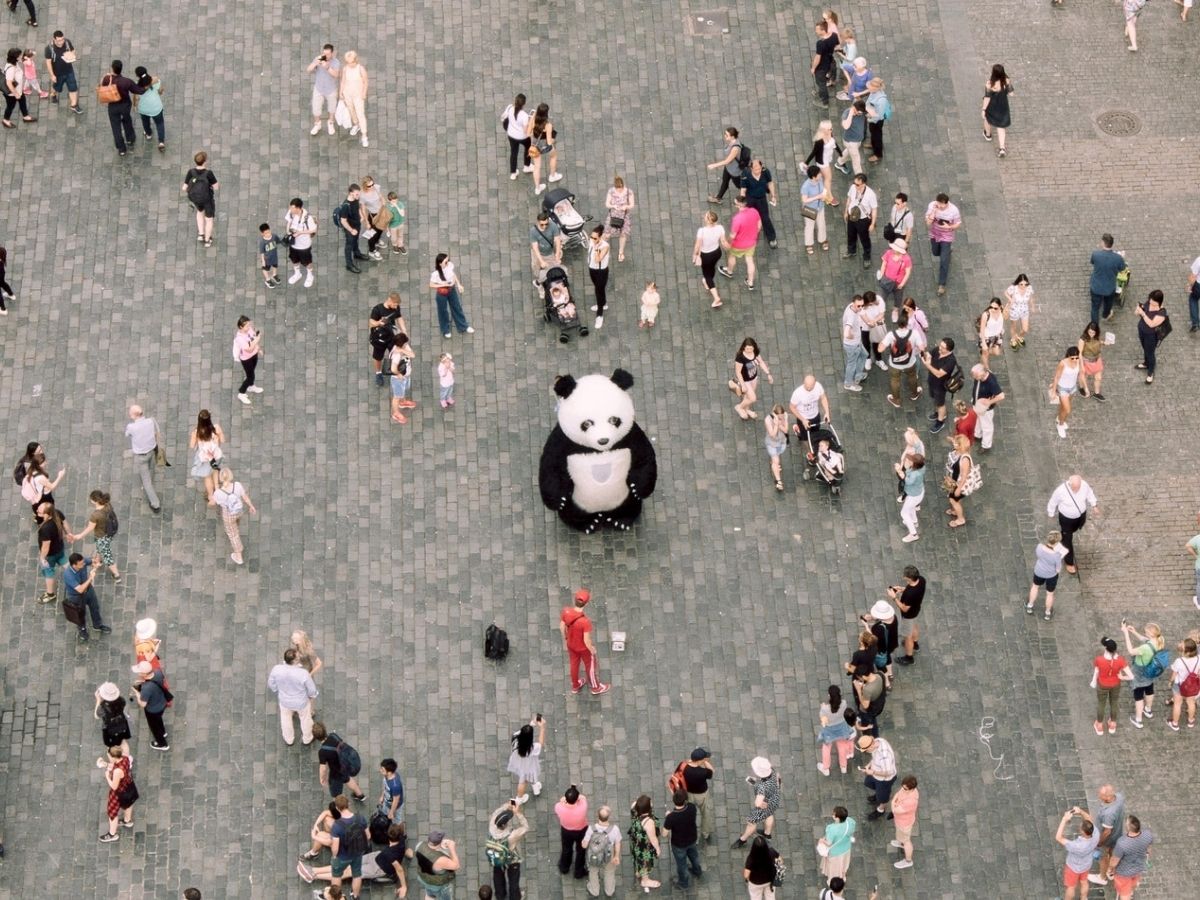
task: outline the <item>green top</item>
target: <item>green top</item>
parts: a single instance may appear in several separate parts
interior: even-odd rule
[[[405,204],[401,201],[388,201],[387,208],[391,216],[388,227],[391,228],[399,227],[405,223]]]
[[[1199,534],[1190,539],[1187,545],[1190,548],[1197,554],[1194,562],[1196,571],[1200,571],[1200,534]]]
[[[146,89],[144,93],[139,96],[138,105],[138,113],[141,115],[152,116],[156,116],[163,111],[163,105],[160,94],[161,88],[160,83],[156,82]]]

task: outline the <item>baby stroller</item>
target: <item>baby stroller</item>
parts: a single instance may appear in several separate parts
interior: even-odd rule
[[[802,475],[803,480],[816,480],[825,483],[830,489],[831,495],[839,495],[845,476],[845,461],[839,436],[831,423],[821,423],[806,432],[807,448],[805,454],[805,469]],[[828,444],[822,449],[822,443]]]
[[[576,305],[570,295],[569,279],[566,269],[560,266],[554,266],[539,273],[539,283],[543,291],[544,317],[547,322],[556,323],[560,330],[559,341],[564,344],[569,342],[569,331],[577,327],[580,338],[588,334],[588,328],[582,324]]]
[[[589,240],[584,227],[586,223],[591,221],[593,217],[581,215],[574,206],[575,195],[563,187],[547,191],[542,200],[542,208],[562,230],[565,247],[574,244],[584,249],[588,246]]]

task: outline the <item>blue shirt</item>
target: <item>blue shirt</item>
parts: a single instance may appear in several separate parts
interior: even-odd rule
[[[998,380],[994,374],[989,372],[983,380],[976,380],[973,395],[973,401],[977,401],[981,399],[989,399],[996,396],[1001,393],[1001,389]]]
[[[138,688],[139,695],[146,704],[145,711],[152,714],[162,714],[166,708],[166,696],[162,688],[163,676],[161,670],[156,670],[151,673],[150,679],[142,683]]]
[[[264,266],[269,267],[277,267],[278,261],[278,240],[274,235],[269,239],[260,237],[258,244],[259,252],[264,257]]]
[[[141,94],[138,101],[138,114],[153,117],[163,112],[163,105],[160,94],[161,88],[160,83],[154,83]]]
[[[1102,296],[1114,295],[1116,291],[1116,275],[1126,267],[1126,262],[1118,253],[1108,249],[1094,250],[1091,256],[1091,262],[1093,269],[1090,280],[1090,292]]]
[[[854,115],[848,111],[845,115],[850,116],[850,122],[849,127],[844,129],[844,137],[847,143],[860,143],[864,140],[866,128],[866,114]]]
[[[89,576],[90,562],[85,560],[81,568],[77,570],[69,565],[65,568],[63,577],[69,601],[74,605],[82,604],[91,588],[81,594],[77,589],[85,583]]]
[[[404,792],[402,780],[398,772],[395,775],[384,778],[384,789],[388,796],[385,812],[390,813],[391,798],[398,798],[401,805],[404,803]]]
[[[825,191],[823,184],[819,177],[815,179],[806,179],[803,183],[801,189],[803,204],[819,212],[824,208],[825,204],[823,199]]]
[[[924,493],[924,482],[925,472],[924,467],[917,469],[911,468],[905,471],[904,482],[905,492],[906,496],[917,496]]]

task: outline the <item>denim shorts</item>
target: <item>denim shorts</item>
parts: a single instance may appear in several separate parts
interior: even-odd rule
[[[40,574],[46,578],[51,578],[55,576],[57,567],[64,567],[67,563],[67,556],[65,551],[56,556],[47,557],[47,565],[42,567],[39,563]]]
[[[66,72],[61,79],[56,79],[53,84],[53,89],[56,93],[61,91],[65,85],[68,92],[78,92],[78,86],[76,77],[73,69]]]
[[[391,392],[392,398],[403,399],[407,396],[411,381],[411,376],[406,376],[402,378],[393,375],[390,378]]]
[[[359,855],[351,858],[344,858],[340,856],[333,859],[331,865],[331,875],[338,877],[343,876],[348,867],[353,878],[357,878],[362,877],[362,872],[363,856]]]

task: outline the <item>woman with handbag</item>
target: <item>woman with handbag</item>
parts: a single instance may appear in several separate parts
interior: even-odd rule
[[[114,682],[105,682],[100,685],[95,693],[94,718],[102,722],[102,740],[107,748],[118,747],[128,758],[131,733],[128,719],[125,713],[126,701],[121,695],[119,687]],[[107,768],[109,761],[104,755],[97,760],[97,767]]]
[[[557,173],[557,161],[556,132],[552,123],[549,119],[549,104],[541,103],[536,109],[534,116],[529,122],[527,135],[532,143],[528,153],[533,162],[533,178],[535,185],[535,195],[539,195],[545,190],[547,185],[541,181],[542,165],[543,157],[548,158],[549,175],[548,182],[553,183],[561,180],[563,176]]]
[[[804,222],[804,240],[808,256],[814,255],[814,239],[820,243],[823,251],[829,251],[827,236],[825,209],[827,194],[820,167],[814,164],[809,164],[806,170],[806,179],[801,185],[802,215]]]
[[[831,206],[839,206],[839,201],[835,199],[832,190],[832,164],[841,152],[833,135],[833,126],[831,120],[824,120],[819,123],[810,154],[805,158],[805,164],[815,164],[819,168],[825,191],[825,202]]]
[[[775,816],[781,802],[781,778],[767,757],[756,757],[751,760],[752,776],[746,779],[753,789],[754,797],[751,812],[747,817],[745,826],[740,836],[733,844],[732,849],[743,847],[756,832],[761,824],[765,836],[769,839],[773,836]]]
[[[518,93],[515,97],[513,103],[506,107],[501,116],[501,125],[505,130],[509,145],[510,153],[509,158],[510,180],[516,180],[518,176],[518,154],[523,148],[523,172],[531,174],[534,170],[530,153],[531,140],[529,133],[530,114],[524,109],[527,99],[523,93]]]
[[[619,236],[618,262],[625,262],[625,249],[631,226],[630,214],[635,205],[634,193],[628,188],[620,175],[616,175],[606,195],[605,205],[608,212],[603,237],[606,242],[616,232]]]
[[[886,304],[883,298],[872,291],[863,292],[864,305],[859,314],[861,322],[860,331],[860,338],[867,352],[867,359],[864,366],[864,371],[870,371],[873,363],[882,371],[887,371],[888,367],[879,348],[880,343],[885,339],[887,332],[884,322],[886,315]]]
[[[392,214],[386,209],[383,195],[378,185],[370,175],[362,177],[359,201],[365,214],[361,217],[370,223],[371,229],[374,233],[368,238],[368,254],[374,261],[381,261],[383,258],[376,248],[389,226]]]
[[[957,528],[966,524],[963,508],[963,499],[978,489],[982,482],[980,472],[970,454],[971,441],[962,434],[955,434],[951,440],[953,448],[947,457],[943,486],[947,490],[949,506],[945,513],[952,516],[949,527]]]
[[[1150,291],[1146,302],[1137,306],[1134,311],[1138,317],[1138,334],[1143,352],[1143,361],[1136,365],[1135,369],[1147,371],[1145,384],[1153,384],[1156,367],[1156,353],[1158,344],[1169,334],[1171,327],[1166,313],[1163,309],[1164,296],[1161,290]]]
[[[770,846],[767,840],[761,835],[756,835],[744,863],[743,878],[747,884],[750,900],[771,900],[775,897],[774,886],[777,870],[777,864],[781,859],[779,852]]]
[[[434,270],[430,276],[429,286],[434,289],[439,327],[446,339],[451,338],[450,324],[452,319],[459,333],[473,334],[474,330],[466,318],[461,302],[461,295],[463,288],[448,253],[437,253]]]
[[[120,840],[117,830],[122,809],[124,813],[124,821],[120,824],[126,828],[133,828],[133,806],[138,798],[138,792],[131,773],[132,757],[126,754],[121,746],[111,746],[108,751],[108,759],[106,763],[105,779],[109,789],[106,810],[109,825],[107,832],[99,837],[100,842],[108,843]]]
[[[13,109],[19,105],[22,115],[22,120],[28,123],[36,121],[29,113],[27,100],[24,91],[24,81],[21,63],[22,51],[18,48],[10,48],[6,55],[6,60],[3,70],[3,91],[5,99],[5,109],[2,122],[4,128],[15,128],[14,123],[10,119]]]
[[[856,830],[856,820],[849,816],[847,809],[842,806],[837,806],[832,811],[833,821],[826,826],[824,836],[817,844],[817,853],[821,857],[820,870],[827,883],[834,877],[846,879],[853,845],[853,836]]]
[[[213,422],[210,412],[205,408],[199,412],[196,424],[191,433],[188,447],[194,450],[193,460],[190,472],[191,477],[202,480],[209,507],[215,505],[213,494],[217,484],[217,475],[222,465],[223,453],[221,446],[226,440],[221,426]]]

